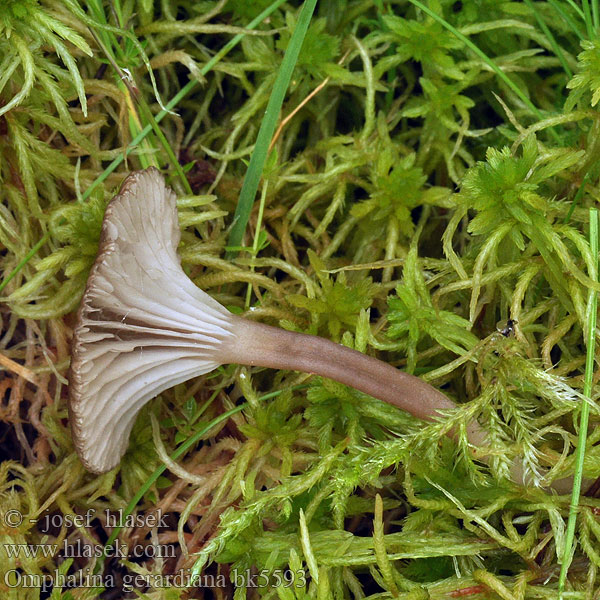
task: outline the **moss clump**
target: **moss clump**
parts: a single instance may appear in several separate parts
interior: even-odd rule
[[[597,392],[583,399],[590,293],[600,289],[590,242],[590,207],[596,205],[599,151],[597,11],[568,2],[373,2],[354,0],[320,3],[292,74],[272,152],[239,249],[231,249],[229,233],[248,162],[284,54],[301,19],[299,2],[276,3],[269,17],[253,26],[226,56],[212,57],[268,3],[220,2],[26,1],[0,5],[0,450],[0,590],[16,599],[20,575],[47,576],[48,585],[19,589],[18,598],[195,597],[276,598],[427,598],[470,597],[535,598],[557,595],[570,498],[548,492],[550,481],[573,474],[581,404],[589,402],[591,425],[582,475],[593,479],[600,474]],[[74,453],[68,428],[66,378],[73,319],[95,251],[104,208],[127,171],[153,165],[161,167],[179,196],[183,267],[194,281],[234,311],[300,331],[318,333],[420,375],[458,401],[460,409],[427,426],[397,410],[333,382],[290,373],[229,366],[163,393],[138,420],[127,456],[116,470],[96,478],[85,472]],[[599,499],[587,494],[580,499],[573,561],[565,582],[571,598],[591,599],[598,589]],[[467,444],[464,425],[476,417],[488,432],[489,465],[477,462]],[[165,517],[160,527],[112,528],[106,514],[122,510],[150,523],[156,509]],[[111,545],[116,535],[129,548],[123,557],[73,556],[72,548]],[[532,484],[525,489],[510,483],[509,468],[520,457]],[[184,578],[193,570],[213,579],[214,591]],[[81,578],[94,571],[101,576],[100,588]],[[55,573],[75,577],[61,587]],[[455,442],[445,436],[452,428],[460,432]],[[16,544],[51,550],[33,553]],[[23,522],[5,520],[18,512]]]

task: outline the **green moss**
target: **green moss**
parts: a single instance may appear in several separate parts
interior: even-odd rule
[[[0,356],[21,364],[35,384],[17,375],[9,360],[0,362],[0,451],[0,580],[13,567],[26,574],[73,573],[95,560],[64,561],[59,555],[9,558],[3,544],[105,543],[109,531],[99,519],[89,527],[41,528],[34,523],[49,511],[62,516],[127,508],[147,517],[158,504],[167,516],[167,527],[155,531],[121,530],[120,541],[169,545],[176,558],[105,561],[103,573],[164,574],[185,566],[213,574],[254,569],[266,575],[262,589],[236,589],[234,598],[436,598],[483,596],[524,599],[557,596],[570,499],[544,490],[550,480],[573,475],[581,402],[590,402],[591,426],[582,473],[590,479],[600,475],[597,393],[582,399],[591,290],[599,290],[589,240],[589,208],[596,205],[599,155],[597,7],[567,2],[417,1],[388,3],[353,0],[320,3],[297,59],[280,117],[293,116],[278,133],[256,205],[251,207],[238,256],[227,254],[233,213],[282,58],[299,20],[299,3],[282,3],[225,56],[207,66],[214,56],[267,2],[27,1],[0,5]],[[429,424],[336,383],[285,372],[229,366],[165,392],[138,419],[126,456],[116,470],[98,477],[86,473],[76,457],[67,427],[66,382],[73,317],[95,256],[104,209],[127,171],[151,165],[160,166],[179,196],[182,263],[191,279],[229,307],[276,325],[325,336],[421,376],[456,400],[460,409]],[[567,582],[571,598],[590,599],[598,588],[598,499],[580,498],[575,551]],[[464,426],[475,418],[488,433],[489,464],[480,463],[467,442]],[[97,589],[55,587],[52,598],[102,598]],[[533,484],[526,489],[509,482],[512,460],[521,460]],[[155,445],[172,454],[192,437],[198,440],[164,471]],[[141,598],[184,597],[183,590],[138,589]],[[13,509],[27,517],[17,528],[2,520]],[[217,417],[244,400],[249,403],[220,422]],[[280,572],[294,585],[274,585]],[[160,110],[181,91],[170,112]],[[40,597],[33,588],[17,597]],[[0,587],[9,599],[18,592]]]

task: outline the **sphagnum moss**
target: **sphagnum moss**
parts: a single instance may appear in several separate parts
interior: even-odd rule
[[[0,290],[0,353],[7,358],[0,366],[0,514],[1,589],[6,597],[39,598],[38,588],[18,587],[18,575],[82,575],[81,568],[101,563],[96,558],[65,559],[65,546],[102,544],[111,533],[104,510],[150,515],[157,507],[168,517],[166,528],[114,529],[110,541],[174,548],[174,558],[105,559],[101,573],[106,590],[54,588],[53,597],[105,597],[123,574],[140,576],[146,598],[209,597],[210,591],[196,585],[190,593],[158,579],[193,566],[207,575],[227,572],[263,574],[263,588],[239,588],[235,598],[468,597],[534,598],[556,596],[570,498],[508,484],[507,466],[520,455],[533,477],[559,478],[573,473],[585,367],[588,291],[598,289],[588,240],[589,208],[597,197],[600,69],[597,54],[598,3],[547,2],[441,2],[390,4],[356,1],[319,3],[296,63],[280,118],[302,106],[280,133],[267,169],[261,210],[252,208],[242,245],[254,250],[228,259],[229,231],[245,171],[282,57],[299,17],[298,3],[276,2],[267,22],[256,21],[237,46],[207,69],[214,53],[239,34],[267,3],[188,3],[29,1],[0,6]],[[235,312],[249,308],[263,319],[297,330],[323,334],[420,375],[459,402],[459,411],[430,426],[331,381],[230,367],[163,393],[150,407],[161,428],[153,433],[149,414],[138,419],[130,448],[119,469],[96,478],[85,474],[74,455],[66,421],[65,382],[72,322],[95,251],[104,207],[125,173],[151,163],[162,167],[179,194],[183,266],[190,277]],[[571,598],[592,598],[598,589],[599,546],[598,499],[580,497],[575,550],[565,582]],[[463,434],[455,445],[443,435],[477,417],[489,434],[490,467],[474,461]],[[589,436],[582,474],[595,478],[600,471],[597,395],[592,387]],[[14,556],[16,544],[55,544],[62,551]],[[162,455],[177,452],[179,467],[164,471],[155,449],[159,434]],[[90,528],[69,524],[67,516],[95,512]],[[185,195],[174,157],[179,159],[196,196]],[[164,140],[152,133],[146,105],[157,117]],[[5,520],[11,510],[24,515],[21,524]],[[169,113],[160,110],[173,98],[180,99]],[[44,525],[47,515],[58,517],[56,528]],[[328,77],[326,87],[304,101]]]

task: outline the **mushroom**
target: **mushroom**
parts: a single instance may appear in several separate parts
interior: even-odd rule
[[[132,172],[125,180],[120,192],[107,206],[101,233],[98,256],[91,270],[77,316],[69,378],[69,401],[70,419],[75,447],[85,467],[96,474],[115,468],[125,451],[135,418],[146,402],[170,387],[229,363],[302,371],[328,377],[403,409],[415,416],[427,420],[439,419],[443,412],[456,407],[455,403],[432,386],[381,361],[325,339],[269,326],[234,315],[194,284],[183,271],[176,251],[180,238],[175,194],[168,188],[158,169]],[[486,435],[476,421],[467,426],[467,436],[473,447],[485,444]],[[524,481],[522,465],[513,464],[512,478],[519,483]]]

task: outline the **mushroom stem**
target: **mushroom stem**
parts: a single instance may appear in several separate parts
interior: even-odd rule
[[[416,377],[403,372],[384,362],[321,337],[294,332],[233,316],[235,336],[226,346],[222,362],[300,371],[326,377],[342,383],[407,411],[419,418],[431,420],[441,416],[437,411],[456,408],[456,404],[435,388]]]
[[[225,346],[222,362],[266,367],[285,370],[294,370],[322,376],[337,381],[397,407],[423,420],[432,421],[443,416],[442,412],[456,408],[456,404],[440,391],[417,377],[403,372],[384,362],[324,338],[281,329],[232,315],[234,339]],[[467,426],[467,437],[474,447],[482,446],[488,436],[475,420]],[[449,434],[454,437],[457,433],[452,429]]]
[[[456,404],[440,391],[417,377],[398,370],[387,363],[321,337],[285,330],[231,315],[234,336],[225,346],[220,357],[223,364],[231,363],[287,370],[294,370],[323,376],[349,386],[408,412],[414,416],[427,421],[432,421],[443,416],[441,412],[456,408]],[[466,429],[467,437],[474,451],[489,443],[488,437],[477,421],[471,421]],[[527,487],[530,483],[522,461],[518,459],[511,464],[510,472],[512,481]],[[550,487],[559,493],[567,493],[572,489],[573,478],[554,480]],[[490,456],[478,456],[479,461],[489,462]],[[457,432],[453,429],[448,434],[454,438]],[[587,479],[585,484],[593,483]]]

